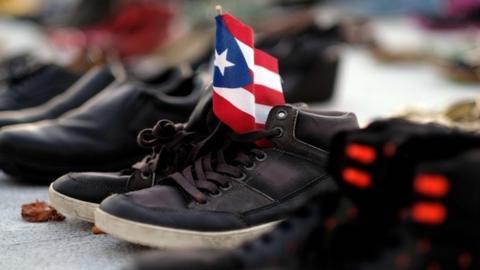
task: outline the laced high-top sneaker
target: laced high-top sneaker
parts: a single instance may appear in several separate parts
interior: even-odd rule
[[[234,249],[199,249],[175,251],[154,251],[145,253],[135,259],[128,269],[143,270],[208,270],[212,269],[223,270],[265,270],[269,269],[284,270],[317,269],[318,261],[324,259],[320,256],[326,234],[330,228],[327,221],[337,209],[341,200],[341,194],[333,181],[327,181],[321,191],[310,201],[290,214],[288,219],[282,222],[271,231]]]
[[[287,217],[292,210],[302,205],[319,191],[329,178],[325,170],[331,138],[336,133],[341,130],[358,128],[356,117],[350,113],[336,112],[316,112],[288,105],[274,107],[269,114],[265,129],[242,135],[231,133],[227,136],[224,145],[220,150],[211,152],[198,159],[190,166],[163,179],[161,185],[138,191],[109,197],[101,203],[95,214],[95,223],[101,230],[128,241],[151,246],[169,248],[202,247],[232,247],[272,229],[278,222]],[[259,148],[255,142],[266,138],[272,142],[272,147]]]
[[[63,214],[90,222],[94,222],[94,212],[102,200],[113,194],[124,193],[150,187],[154,185],[161,179],[169,174],[182,169],[201,153],[206,152],[213,147],[215,139],[220,136],[224,129],[213,114],[211,93],[207,92],[197,105],[188,122],[184,124],[175,124],[169,120],[161,120],[154,127],[141,131],[138,137],[139,146],[152,149],[152,153],[128,169],[112,173],[93,172],[75,173],[69,173],[56,180],[49,188],[49,197],[52,205]]]

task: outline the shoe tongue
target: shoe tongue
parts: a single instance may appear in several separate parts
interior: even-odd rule
[[[205,131],[207,132],[213,128],[218,123],[218,119],[214,116],[213,111],[213,103],[212,99],[211,88],[205,92],[198,102],[196,106],[191,114],[189,119],[186,125],[186,131]]]

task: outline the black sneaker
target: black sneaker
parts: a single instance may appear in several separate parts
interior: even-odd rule
[[[407,269],[413,270],[434,269],[480,269],[480,233],[478,232],[480,207],[478,196],[480,189],[480,183],[477,179],[480,175],[480,150],[476,149],[444,160],[422,162],[417,164],[413,178],[405,180],[411,184],[410,188],[413,195],[411,202],[406,205],[402,215],[398,215],[397,222],[392,224],[378,222],[382,220],[381,213],[374,208],[358,208],[359,218],[338,227],[330,238],[328,244],[328,262],[323,265],[319,265],[320,269],[360,270]],[[370,197],[371,202],[382,203],[378,198]]]
[[[136,136],[144,128],[154,125],[160,119],[169,119],[175,122],[182,122],[186,121],[198,100],[208,86],[208,82],[201,76],[191,76],[175,82],[165,82],[165,87],[151,88],[141,83],[125,83],[118,87],[110,88],[96,96],[80,107],[57,119],[28,124],[9,126],[0,131],[0,167],[8,174],[20,180],[42,182],[50,182],[69,172],[94,171],[116,171],[130,166],[149,152],[138,147]]]
[[[329,228],[327,220],[338,209],[341,196],[333,181],[326,180],[324,187],[312,200],[289,215],[288,219],[282,222],[271,231],[234,249],[199,249],[175,251],[155,251],[147,252],[136,258],[128,269],[141,270],[208,270],[212,269],[223,270],[284,270],[317,269],[318,262],[324,258],[320,257],[326,234]]]
[[[82,173],[70,173],[59,178],[50,186],[49,193],[50,201],[55,208],[63,214],[90,222],[94,222],[94,212],[100,203],[110,195],[128,192],[150,187],[169,174],[182,169],[193,160],[197,158],[198,153],[208,152],[222,132],[223,129],[213,114],[211,93],[207,91],[205,96],[199,101],[189,120],[186,124],[175,124],[169,120],[161,120],[153,128],[143,130],[138,137],[138,143],[143,147],[152,149],[152,153],[144,158],[129,169],[113,173],[88,172]]]
[[[480,136],[472,133],[468,133],[434,124],[423,125],[400,119],[392,120],[378,121],[371,124],[365,129],[339,133],[332,142],[332,151],[329,163],[329,171],[355,202],[362,207],[376,209],[373,213],[381,219],[383,224],[388,220],[395,221],[397,212],[393,209],[399,210],[412,199],[411,184],[407,179],[413,179],[415,168],[419,162],[440,160],[458,155],[474,147],[480,147]],[[367,198],[380,198],[377,200],[371,200]]]
[[[265,129],[242,135],[231,133],[225,139],[221,150],[212,152],[198,159],[190,166],[163,179],[161,185],[138,191],[110,197],[103,201],[95,213],[95,223],[101,230],[128,241],[151,246],[168,248],[203,247],[232,247],[272,229],[294,209],[302,205],[319,191],[329,177],[325,170],[331,137],[339,130],[358,128],[356,117],[352,114],[339,112],[315,112],[287,105],[274,107],[270,112]],[[270,139],[273,147],[261,148],[257,147],[255,142],[262,139]]]
[[[70,71],[65,68],[51,64],[45,64],[38,67],[32,68],[28,75],[14,76],[9,79],[9,88],[0,92],[0,111],[11,111],[34,107],[41,105],[62,93],[77,81],[80,77],[80,75]]]

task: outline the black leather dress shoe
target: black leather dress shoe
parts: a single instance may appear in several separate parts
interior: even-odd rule
[[[286,105],[273,107],[269,115],[265,129],[242,135],[230,133],[224,139],[225,144],[219,151],[213,151],[196,160],[192,165],[163,179],[159,185],[138,191],[114,195],[103,201],[95,213],[95,224],[104,231],[125,240],[150,246],[169,248],[216,247],[231,247],[271,229],[291,211],[303,204],[320,190],[330,177],[325,170],[330,142],[333,135],[340,130],[358,128],[354,114],[339,112],[316,112],[301,108]],[[269,138],[273,146],[264,148],[257,147],[256,141]]]
[[[5,82],[11,84],[17,82],[30,74],[34,72],[43,65],[35,58],[27,53],[24,53],[5,57],[0,62],[0,81]]]
[[[33,71],[19,79],[14,80],[6,90],[0,92],[0,111],[11,111],[34,107],[43,104],[58,95],[62,93],[77,81],[81,76],[62,67],[49,64],[37,68]]]
[[[80,106],[104,89],[108,86],[113,87],[121,82],[115,82],[115,78],[110,67],[103,67],[105,68],[95,67],[73,85],[65,91],[44,104],[36,107],[15,111],[8,111],[0,112],[0,127],[17,124],[26,123],[31,123],[43,120],[58,118],[65,113]]]
[[[168,81],[164,83],[165,87],[158,86],[154,89],[142,83],[134,82],[124,84],[118,87],[107,89],[77,109],[72,111],[58,119],[42,121],[32,124],[25,124],[6,127],[0,134],[0,167],[8,174],[20,180],[25,180],[51,182],[56,178],[68,172],[89,171],[116,171],[128,167],[146,154],[145,150],[138,147],[136,137],[139,132],[146,127],[152,126],[160,119],[169,119],[175,122],[182,122],[186,120],[203,92],[208,85],[203,76],[192,76],[175,83]]]

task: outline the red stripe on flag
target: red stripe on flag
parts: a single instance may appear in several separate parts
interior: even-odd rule
[[[247,25],[239,21],[234,17],[228,13],[225,14],[221,16],[227,28],[234,37],[240,41],[253,48],[254,44],[254,40],[253,35],[254,37],[253,29]]]
[[[265,124],[263,124],[257,123],[256,125],[257,129],[264,129],[265,128]]]
[[[283,93],[277,91],[262,85],[255,85],[255,99],[256,103],[270,106],[281,105],[285,104],[285,99]]]
[[[261,147],[267,148],[268,147],[272,147],[272,144],[270,140],[268,139],[263,139],[256,141],[256,144]],[[265,125],[263,124],[256,124],[257,131],[258,130],[260,130],[265,129]]]
[[[248,91],[254,95],[255,95],[255,87],[253,83],[252,84],[246,85],[242,87],[244,89]],[[250,70],[249,69],[249,73],[252,79],[253,82],[254,77],[254,73]]]
[[[261,66],[273,72],[278,74],[279,73],[278,60],[274,57],[267,53],[258,49],[255,49],[255,55],[254,53],[255,60],[255,64],[259,66]]]
[[[228,126],[233,129],[237,133],[245,133],[253,131],[256,127],[255,121],[254,117],[238,109],[231,103],[213,91],[213,99],[214,107],[213,105],[215,115],[224,123],[228,123]]]

